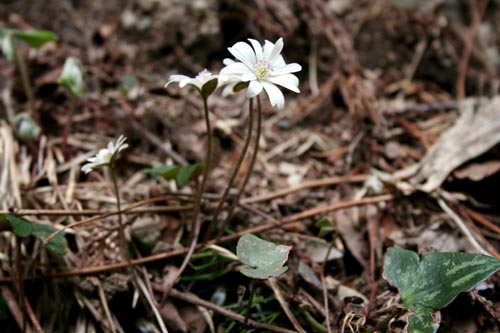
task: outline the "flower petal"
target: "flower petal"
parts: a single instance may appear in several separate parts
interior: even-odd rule
[[[231,54],[237,59],[239,60],[250,68],[254,66],[256,62],[256,58],[255,53],[251,46],[249,44],[242,42],[237,42],[233,47],[229,47],[228,49]]]
[[[224,75],[231,76],[231,74],[235,74],[240,75],[246,73],[251,73],[251,70],[245,64],[238,62],[233,62],[225,67],[220,71],[220,75]]]
[[[286,74],[278,76],[269,78],[268,80],[273,83],[279,85],[292,91],[300,94],[300,90],[298,89],[299,81],[297,77],[295,75],[291,74]]]
[[[168,80],[164,87],[167,88],[167,86],[171,84],[172,83],[176,82],[180,82],[182,80],[188,79],[190,78],[184,75],[171,75]]]
[[[247,93],[246,94],[247,98],[252,98],[256,96],[262,91],[263,87],[263,86],[259,81],[253,80],[252,82],[251,80],[247,89]]]
[[[275,85],[271,82],[263,81],[261,83],[266,91],[268,95],[270,102],[272,106],[276,106],[281,111],[284,107],[284,96],[280,89]]]
[[[257,40],[248,38],[250,39],[248,39],[252,45],[255,52],[256,60],[258,62],[263,60],[263,50],[261,45]]]
[[[271,42],[267,40],[265,40],[263,50],[263,58],[266,60],[268,60],[271,53],[274,47],[274,44]]]
[[[301,65],[300,65],[296,63],[292,63],[284,66],[273,69],[271,75],[276,76],[297,72],[301,70],[302,69]]]
[[[272,63],[275,59],[278,55],[279,56],[282,50],[284,45],[283,40],[283,38],[279,38],[277,42],[275,43],[273,48],[270,53],[268,59],[267,59],[269,63]]]

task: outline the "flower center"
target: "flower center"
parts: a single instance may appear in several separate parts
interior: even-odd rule
[[[201,82],[205,82],[209,80],[212,76],[211,72],[210,72],[206,69],[202,70],[204,71],[199,72],[197,76],[196,75],[196,79],[200,80]]]
[[[256,75],[257,79],[262,80],[268,78],[269,74],[271,70],[271,67],[268,62],[264,61],[260,61],[256,63],[254,67],[254,74]]]

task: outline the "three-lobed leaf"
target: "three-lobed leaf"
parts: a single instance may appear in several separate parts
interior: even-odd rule
[[[495,258],[483,255],[464,253],[433,253],[423,256],[421,260],[416,252],[397,248],[389,248],[384,262],[384,278],[398,289],[406,307],[415,312],[409,319],[408,333],[435,333],[439,326],[439,321],[432,317],[432,314],[438,311],[453,301],[459,293],[469,291],[500,269],[500,261]]]
[[[246,276],[257,279],[266,279],[270,277],[277,277],[284,273],[288,268],[284,265],[288,258],[288,254],[292,247],[283,245],[277,245],[274,243],[263,240],[256,236],[251,234],[246,234],[239,239],[237,244],[236,253],[240,261],[249,267],[242,268],[240,272]]]

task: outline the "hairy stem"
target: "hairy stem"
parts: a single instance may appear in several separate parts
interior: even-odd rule
[[[209,237],[213,229],[217,223],[218,218],[224,204],[227,198],[228,194],[234,183],[236,177],[241,167],[249,147],[251,141],[253,126],[254,118],[253,103],[253,99],[249,99],[249,115],[248,128],[246,138],[239,158],[234,168],[227,185],[221,197],[218,205],[215,212],[214,212],[212,220],[206,235]],[[225,223],[222,223],[221,230],[225,229]]]
[[[200,232],[201,224],[200,214],[201,206],[201,202],[209,174],[212,151],[212,133],[209,115],[208,105],[206,97],[203,97],[204,113],[208,139],[202,178],[201,183],[195,197],[194,212],[191,228],[191,239],[187,254],[183,261],[172,282],[165,290],[165,291],[160,302],[160,309],[165,304],[171,289],[175,285],[186,268],[196,248]]]
[[[249,167],[242,184],[240,189],[237,194],[236,198],[232,201],[228,211],[228,214],[219,231],[215,240],[218,241],[223,234],[233,215],[235,207],[237,206],[239,202],[241,197],[244,192],[254,168],[258,153],[261,134],[262,120],[262,113],[260,100],[257,95],[257,122],[256,137],[253,151]]]

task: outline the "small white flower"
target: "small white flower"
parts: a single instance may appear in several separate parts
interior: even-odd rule
[[[284,95],[277,86],[278,85],[297,93],[301,92],[298,88],[299,82],[298,78],[292,74],[301,70],[301,66],[296,63],[286,64],[283,58],[280,54],[283,48],[283,39],[279,38],[275,44],[266,40],[263,47],[258,41],[252,39],[248,39],[251,45],[244,42],[238,42],[233,46],[228,48],[229,52],[239,61],[228,59],[224,60],[225,67],[221,70],[221,76],[227,76],[229,86],[225,89],[224,93],[228,93],[230,88],[236,86],[235,81],[248,82],[247,98],[252,98],[258,95],[265,90],[270,100],[272,106],[276,106],[281,110],[284,106]]]
[[[178,82],[180,88],[190,85],[196,88],[203,96],[207,97],[214,91],[217,86],[218,82],[218,75],[214,75],[206,69],[200,72],[193,78],[189,77],[185,75],[171,75],[165,85],[166,89],[171,83]]]
[[[122,134],[114,145],[113,141],[109,143],[107,148],[102,149],[98,152],[96,156],[87,159],[88,163],[82,166],[81,170],[86,173],[88,173],[93,170],[94,170],[103,166],[108,166],[112,164],[116,158],[116,155],[121,151],[127,148],[129,144],[125,143],[126,139]]]

